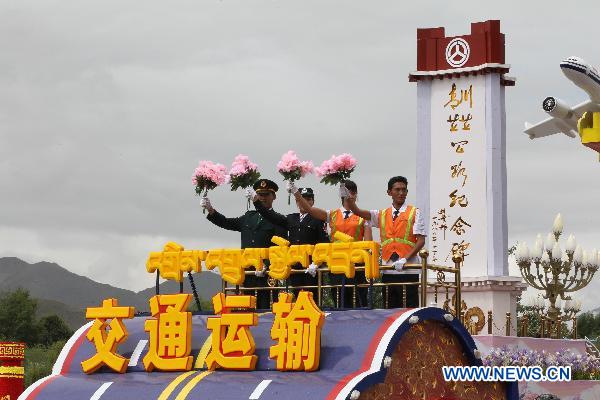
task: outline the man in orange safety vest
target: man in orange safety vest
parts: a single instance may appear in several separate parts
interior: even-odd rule
[[[347,192],[346,196],[341,196],[341,201],[342,207],[331,210],[324,210],[310,205],[302,196],[293,182],[288,182],[287,190],[294,195],[298,205],[303,207],[312,217],[325,222],[329,224],[331,242],[335,241],[334,236],[337,231],[344,233],[352,237],[356,241],[368,241],[372,240],[371,226],[365,219],[353,213],[348,207],[348,197],[356,197],[358,190],[356,183],[347,179],[341,184]],[[347,279],[338,275],[333,275],[329,277],[333,284],[340,285],[343,281],[346,287],[344,291],[343,299],[338,304],[337,299],[338,292],[335,288],[332,292],[332,296],[336,307],[341,307],[343,301],[344,308],[351,308],[353,303],[352,285],[366,284],[366,280],[364,271],[357,271],[354,279]],[[368,287],[360,287],[356,289],[357,297],[357,307],[366,307],[368,302],[367,295],[368,291]]]
[[[425,244],[426,228],[419,209],[406,203],[406,198],[408,191],[407,187],[408,183],[406,177],[396,176],[389,179],[387,193],[392,199],[392,206],[385,209],[368,211],[359,209],[351,196],[347,205],[353,213],[371,222],[372,226],[379,227],[382,253],[382,264],[387,265],[392,265],[395,270],[382,271],[382,283],[410,283],[419,282],[419,273],[402,269],[406,263],[419,263],[418,253]],[[416,285],[406,286],[406,304],[403,300],[403,294],[404,286],[390,286],[388,304],[389,308],[406,307],[418,307],[418,290]]]

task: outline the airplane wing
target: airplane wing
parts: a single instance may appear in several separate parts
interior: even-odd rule
[[[540,122],[532,126],[529,122],[525,122],[525,133],[529,135],[529,139],[536,139],[541,137],[553,135],[556,133],[563,133],[568,136],[575,137],[575,133],[571,132],[574,130],[564,122],[556,118],[552,117]]]
[[[580,119],[584,112],[589,111],[598,111],[598,104],[594,102],[593,104],[591,100],[587,100],[582,103],[577,104],[573,109],[573,114],[576,119]]]
[[[548,136],[558,133],[562,133],[573,138],[577,136],[576,121],[587,111],[597,111],[599,106],[588,99],[572,108],[573,117],[567,120],[551,117],[539,123],[532,125],[526,122],[524,132],[532,139]]]

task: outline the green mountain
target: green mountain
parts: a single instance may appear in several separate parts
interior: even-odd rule
[[[18,288],[28,289],[32,297],[38,299],[38,318],[55,313],[65,320],[72,329],[76,329],[86,322],[84,314],[87,307],[98,306],[105,298],[117,298],[120,305],[134,306],[137,311],[149,311],[148,299],[155,294],[155,287],[136,292],[97,282],[88,278],[71,272],[55,263],[43,262],[30,264],[16,257],[0,258],[0,292],[12,291]],[[219,276],[211,272],[203,272],[193,275],[199,296],[203,299],[210,299],[213,295],[221,290],[221,280]],[[160,293],[179,293],[179,287],[177,282],[165,281],[160,284]],[[184,292],[192,294],[187,275],[184,287]]]

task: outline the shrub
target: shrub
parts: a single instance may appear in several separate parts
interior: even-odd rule
[[[65,341],[59,341],[47,346],[37,345],[26,349],[25,368],[25,387],[46,376],[50,375],[53,366],[65,343]]]

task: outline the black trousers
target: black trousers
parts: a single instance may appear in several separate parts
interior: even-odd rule
[[[259,277],[251,275],[246,275],[244,283],[244,287],[248,288],[259,287],[264,287],[268,286],[267,284],[268,274],[264,277]],[[263,310],[270,309],[270,299],[269,290],[257,290],[256,298],[256,307]],[[255,295],[255,291],[248,290],[241,293],[247,295]],[[277,301],[277,293],[273,293],[273,297],[274,301]]]
[[[354,284],[363,284],[367,283],[365,276],[364,271],[356,271],[354,278],[347,278],[343,275],[330,275],[330,282],[335,285],[341,285],[345,278],[345,289],[343,293],[341,288],[331,288],[331,294],[336,308],[342,308],[342,298],[343,300],[343,308],[353,308],[353,300]],[[368,287],[356,288],[356,307],[368,307]],[[340,300],[338,305],[338,291],[340,294]]]
[[[419,306],[418,285],[413,285],[409,286],[387,286],[388,294],[388,304],[387,308],[399,308],[404,307],[413,308]],[[382,283],[396,283],[419,282],[419,274],[382,274]],[[403,293],[406,288],[406,305],[403,301]],[[385,287],[384,289],[383,295],[384,297],[384,305],[385,303]]]
[[[303,271],[302,273],[290,274],[290,285],[292,286],[294,295],[297,299],[298,294],[301,290],[308,291],[312,293],[315,304],[318,304],[318,288],[310,289],[304,289],[300,286],[317,286],[318,280],[317,276],[313,277],[309,274]],[[304,270],[304,268],[300,265],[291,267],[295,270]]]

